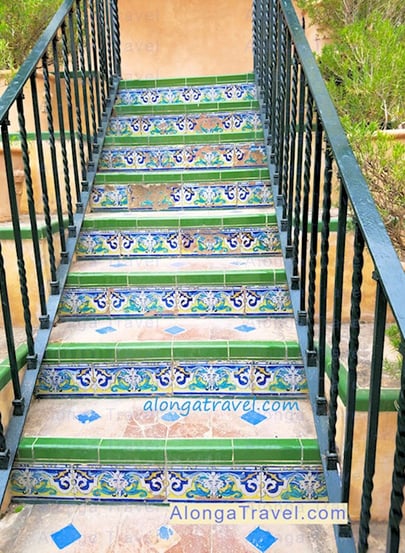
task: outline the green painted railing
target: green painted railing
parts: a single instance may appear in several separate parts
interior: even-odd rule
[[[354,452],[353,430],[356,419],[356,400],[359,357],[362,353],[361,323],[364,298],[363,274],[366,250],[372,261],[375,284],[371,359],[369,364],[368,421],[362,491],[360,527],[357,543],[358,551],[363,553],[368,550],[376,459],[378,425],[387,313],[396,322],[403,342],[405,335],[405,275],[344,132],[299,21],[290,0],[254,0],[254,62],[269,153],[283,247],[302,348],[305,357],[311,396],[327,481],[330,500],[349,502]],[[391,467],[392,477],[391,506],[388,514],[387,551],[398,552],[405,477],[405,366],[402,349],[402,373],[398,396],[398,424],[394,459]],[[339,551],[354,551],[355,546],[350,525],[334,528]],[[350,305],[348,349],[347,359],[341,359],[343,321],[342,310]],[[344,414],[340,413],[339,395],[342,364],[347,366]],[[336,251],[332,256],[330,228],[332,211],[338,212]],[[338,451],[336,436],[338,417],[345,418],[344,447]],[[354,220],[354,233],[348,233],[348,212]],[[331,360],[328,381],[325,370],[330,348]],[[350,245],[354,251],[348,264],[347,257]]]
[[[0,163],[1,197],[9,215],[7,225],[12,227],[14,254],[4,255],[5,241],[0,237],[0,289],[3,324],[0,329],[0,343],[12,386],[12,400],[8,410],[0,415],[0,504],[4,495],[11,465],[15,454],[34,387],[38,369],[42,360],[83,218],[98,161],[98,157],[120,78],[120,38],[117,0],[65,0],[0,99],[1,147],[4,161]],[[25,351],[26,372],[21,371],[21,348]],[[23,325],[16,323],[16,314],[21,306]],[[17,191],[17,182],[22,180],[25,194]],[[23,326],[23,337],[16,337],[17,326]],[[20,155],[21,167],[16,160],[15,151]],[[32,297],[37,298],[38,308],[33,306]]]

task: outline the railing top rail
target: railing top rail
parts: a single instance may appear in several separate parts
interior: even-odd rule
[[[284,17],[291,34],[294,38],[294,45],[313,97],[341,177],[375,266],[376,271],[402,335],[405,337],[405,301],[398,301],[398,291],[405,295],[405,274],[376,206],[366,181],[351,148],[337,113],[294,8],[290,0],[279,0]]]
[[[15,76],[6,90],[0,98],[0,124],[7,118],[8,113],[16,98],[21,92],[27,81],[33,73],[39,62],[63,21],[73,4],[74,0],[64,0],[60,7],[35,45],[32,50],[23,63]]]

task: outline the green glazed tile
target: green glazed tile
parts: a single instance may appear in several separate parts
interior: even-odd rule
[[[224,341],[222,342],[197,342],[193,343],[183,342],[175,342],[173,345],[173,358],[177,360],[204,359],[228,359],[228,343]]]
[[[36,437],[23,437],[20,442],[18,447],[17,456],[17,461],[30,461],[34,459],[33,447],[35,443],[38,438]]]
[[[77,438],[43,437],[39,437],[33,446],[34,456],[35,461],[60,462],[83,462],[98,463],[100,439],[96,438]]]
[[[130,463],[139,463],[152,465],[157,464],[164,464],[165,460],[165,439],[131,439],[119,438],[117,439],[102,439],[100,445],[100,462],[125,464]]]
[[[239,438],[233,439],[234,461],[234,465],[247,463],[250,464],[269,464],[283,462],[297,462],[301,461],[302,449],[301,444],[299,439],[293,438],[286,439],[280,438],[275,439],[257,438]]]
[[[121,343],[117,344],[116,353],[116,361],[159,359],[163,360],[171,359],[171,344],[167,342],[145,342],[141,343]],[[171,325],[169,321],[167,325]]]
[[[301,444],[302,448],[302,461],[310,463],[314,462],[315,463],[320,463],[321,460],[319,448],[319,445],[316,439],[312,439],[308,438],[309,439],[300,439]]]
[[[196,439],[167,439],[166,452],[167,462],[171,464],[178,464],[182,463],[189,464],[208,465],[213,463],[222,464],[232,464],[232,439],[215,439],[211,438],[203,439]]]

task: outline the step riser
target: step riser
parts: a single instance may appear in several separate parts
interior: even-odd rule
[[[263,131],[259,115],[257,112],[246,111],[237,113],[204,113],[173,115],[145,115],[126,117],[112,118],[107,129],[107,139],[114,137],[120,139],[144,137],[157,137],[183,135],[199,135],[246,133],[257,133],[257,139],[261,138]]]
[[[273,207],[273,203],[271,187],[269,182],[256,181],[251,183],[245,182],[205,183],[153,184],[123,184],[94,185],[92,189],[90,207],[93,211],[100,210],[159,210],[196,209],[219,208],[223,209],[265,207]]]
[[[116,106],[153,106],[160,105],[168,107],[171,105],[209,104],[227,102],[250,102],[256,100],[256,88],[253,82],[244,84],[232,84],[196,86],[191,85],[175,87],[149,88],[138,88],[122,90],[117,94]]]
[[[240,143],[236,144],[226,144],[212,145],[208,144],[194,145],[152,146],[116,147],[104,148],[101,153],[98,168],[100,172],[107,171],[162,171],[166,170],[177,171],[206,169],[211,170],[241,168],[263,168],[267,167],[265,146],[261,143]]]
[[[280,254],[281,248],[278,231],[276,227],[254,228],[243,229],[239,228],[219,229],[191,229],[155,230],[151,229],[135,231],[119,231],[115,230],[97,231],[82,231],[79,237],[76,249],[77,258],[114,257],[154,256],[237,255]]]
[[[244,287],[195,289],[191,288],[146,288],[90,288],[86,289],[66,288],[63,293],[59,307],[58,314],[60,320],[81,318],[130,317],[153,317],[228,316],[267,316],[271,315],[288,316],[292,315],[292,307],[288,289],[282,286],[260,287],[253,286],[248,288]]]
[[[307,382],[302,364],[291,362],[242,361],[238,362],[221,361],[163,362],[158,363],[134,362],[122,364],[90,363],[57,365],[43,364],[39,373],[35,391],[37,397],[47,398],[105,396],[111,397],[132,396],[193,396],[203,394],[209,396],[222,396],[227,395],[236,396],[265,395],[271,397],[287,397],[302,398],[307,396]]]
[[[16,463],[11,475],[10,486],[13,499],[59,501],[96,501],[133,502],[142,501],[175,502],[179,501],[196,502],[204,500],[229,502],[258,501],[268,502],[281,501],[327,501],[326,488],[321,467],[312,465],[291,466],[267,465],[262,467],[248,466],[217,467],[213,466],[186,468],[182,467],[115,465],[101,466],[84,464],[31,465]]]

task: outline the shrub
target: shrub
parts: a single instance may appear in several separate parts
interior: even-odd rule
[[[63,0],[24,0],[24,2],[14,1],[0,2],[0,69],[16,70],[23,62],[33,47],[48,23],[61,4]]]
[[[391,21],[384,19],[378,12],[374,12],[365,20],[357,21],[347,26],[339,32],[334,42],[325,46],[319,58],[320,67],[339,112],[342,116],[346,116],[355,125],[365,121],[369,123],[376,123],[383,129],[396,127],[405,121],[405,105],[404,101],[405,79],[405,25],[393,25]]]

